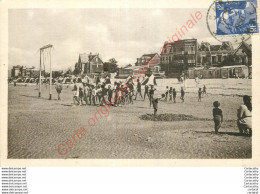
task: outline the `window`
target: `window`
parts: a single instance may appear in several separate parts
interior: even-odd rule
[[[223,61],[221,60],[222,56],[220,55],[218,55],[218,62],[219,62]]]

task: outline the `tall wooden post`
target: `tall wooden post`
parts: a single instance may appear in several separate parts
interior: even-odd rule
[[[42,50],[40,50],[40,65],[39,78],[39,97],[41,97],[41,56]]]
[[[52,98],[52,72],[51,59],[51,46],[50,49],[50,81],[49,94],[49,100],[53,99]]]
[[[39,91],[40,89],[39,94],[40,97],[41,93],[40,95],[41,89],[41,55],[46,49],[50,49],[50,81],[49,96],[49,100],[51,100],[52,91],[51,90],[52,80],[52,76],[51,61],[51,48],[54,46],[50,44],[47,45],[40,48],[40,80],[39,84],[40,82]]]

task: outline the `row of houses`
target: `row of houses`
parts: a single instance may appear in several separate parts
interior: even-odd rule
[[[191,68],[198,67],[202,67],[207,69],[211,67],[219,67],[235,65],[244,65],[248,67],[252,65],[252,47],[243,41],[235,50],[229,41],[222,42],[222,44],[216,45],[212,45],[208,42],[204,42],[198,43],[197,39],[187,39],[182,41],[179,43],[173,44],[169,44],[165,42],[161,56],[161,67],[162,69],[168,77],[176,77],[180,75],[184,72]]]
[[[199,43],[196,39],[185,39],[178,42],[170,43],[166,41],[163,46],[160,54],[156,53],[144,54],[140,57],[136,59],[135,66],[130,66],[122,67],[117,69],[117,77],[127,77],[129,74],[137,72],[146,65],[152,61],[153,66],[154,67],[150,69],[152,73],[164,74],[168,77],[178,77],[184,73],[187,74],[188,70],[192,71],[192,69],[200,67],[206,69],[217,67],[240,65],[244,65],[250,69],[252,62],[252,50],[251,46],[244,42],[243,42],[234,50],[232,43],[228,41],[225,41],[220,44],[211,44],[208,42],[203,42]],[[104,63],[98,54],[87,53],[83,53],[79,55],[78,61],[74,67],[78,74],[85,74],[89,75],[98,74],[104,74]]]
[[[11,70],[11,75],[9,76],[14,78],[21,77],[35,77],[39,76],[39,70],[36,70],[34,66],[33,67],[29,67],[29,68],[25,66],[19,65],[15,65],[17,66],[13,66]]]

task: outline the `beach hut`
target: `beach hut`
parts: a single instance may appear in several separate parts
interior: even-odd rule
[[[197,77],[202,78],[203,76],[203,69],[205,68],[201,67],[198,67],[194,69],[194,76]]]
[[[221,68],[221,77],[224,78],[244,78],[248,77],[248,67],[244,65],[236,65],[234,66],[226,66]]]

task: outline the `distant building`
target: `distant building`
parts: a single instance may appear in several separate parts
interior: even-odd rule
[[[198,48],[197,59],[197,65],[200,66],[214,67],[215,66],[221,66],[222,62],[229,56],[232,55],[233,50],[234,50],[232,45],[229,41],[225,41],[220,45],[211,45],[210,43],[206,42],[201,42],[201,43]]]
[[[139,59],[138,57],[137,60],[135,64],[135,66],[139,66],[140,68],[144,67],[143,68],[147,67],[145,68],[150,68],[150,71],[153,72],[157,72],[157,73],[161,70],[160,67],[160,55],[158,53],[154,53],[152,54],[146,54],[142,55]]]
[[[11,70],[11,77],[15,78],[16,77],[30,77],[34,78],[38,76],[39,76],[39,70],[36,70],[34,66],[33,66],[29,68],[26,67],[26,66],[16,65],[18,66],[13,66],[13,68]],[[44,70],[42,70],[42,75],[44,75]]]
[[[172,77],[176,77],[180,76],[183,72],[188,70],[188,68],[192,67],[196,67],[197,62],[196,60],[197,56],[197,52],[198,46],[197,39],[186,39],[178,42],[173,43],[165,42],[163,48],[161,52],[161,69],[166,72],[165,73],[167,76]]]
[[[77,69],[80,75],[84,73],[88,75],[94,74],[97,73],[99,74],[104,72],[103,67],[103,61],[100,59],[99,54],[95,54],[93,55],[92,53],[88,54],[84,53],[79,55],[78,63],[76,64],[75,69]]]
[[[11,70],[11,77],[15,78],[16,77],[22,76],[23,66],[17,65],[18,66],[13,66],[13,68]]]
[[[248,44],[243,41],[242,41],[239,46],[235,49],[233,53],[235,61],[235,64],[238,65],[245,65],[249,67],[252,65],[252,50],[251,45]]]

